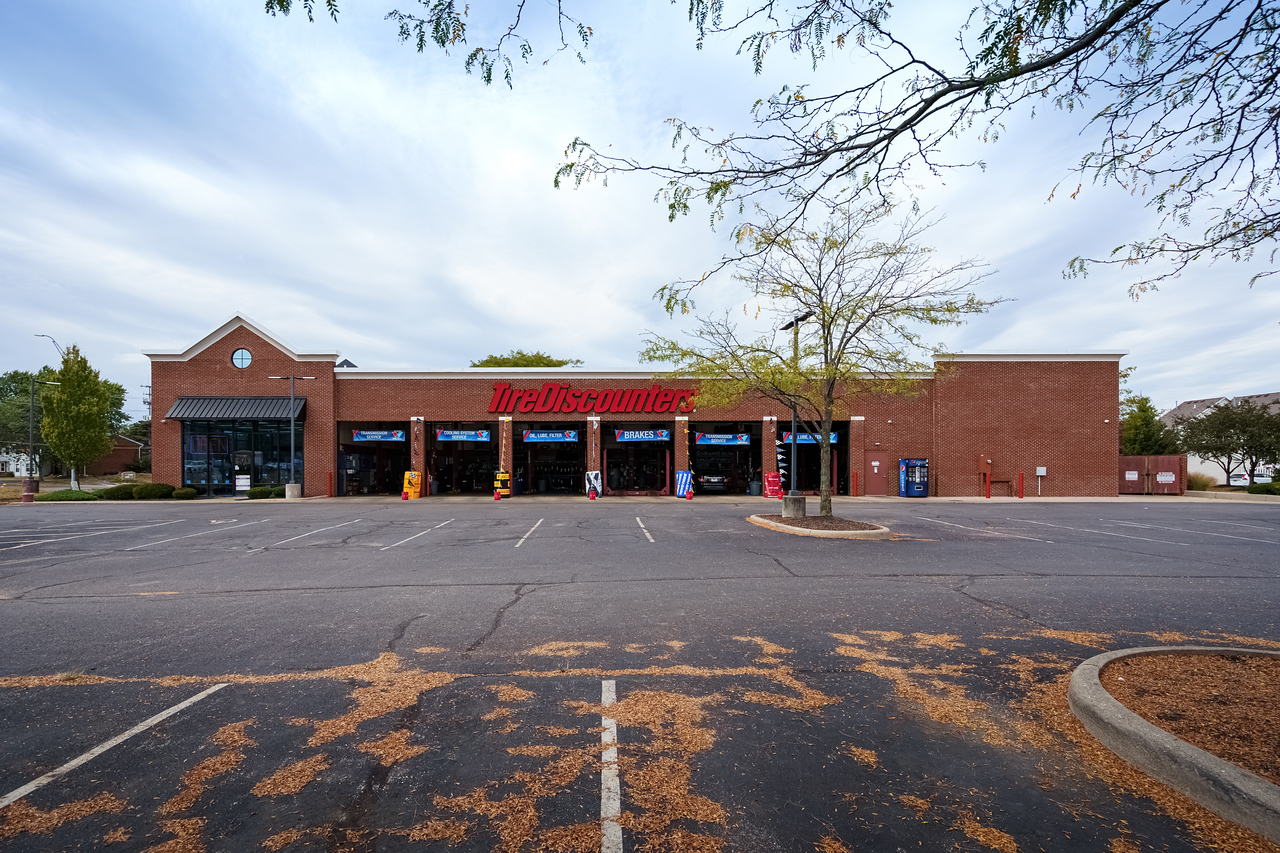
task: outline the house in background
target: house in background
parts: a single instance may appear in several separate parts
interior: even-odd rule
[[[1266,406],[1273,412],[1280,412],[1280,391],[1260,394],[1246,395],[1231,397],[1218,397],[1184,401],[1160,416],[1160,421],[1170,428],[1174,427],[1178,419],[1199,417],[1220,405],[1247,401],[1259,406]],[[1213,477],[1221,484],[1225,478],[1222,466],[1188,453],[1188,473],[1199,473]],[[1259,476],[1274,477],[1275,466],[1267,464],[1260,465],[1255,473]]]
[[[112,436],[114,445],[112,451],[85,467],[84,473],[89,476],[99,476],[119,473],[128,469],[129,465],[140,462],[149,449],[144,443],[121,435]]]

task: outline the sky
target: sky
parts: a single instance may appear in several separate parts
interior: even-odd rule
[[[713,226],[705,206],[672,223],[654,198],[661,182],[645,174],[614,175],[605,186],[554,189],[552,178],[575,136],[644,162],[672,162],[670,117],[725,131],[746,129],[752,103],[792,81],[845,86],[866,70],[851,56],[837,55],[813,74],[807,61],[776,51],[758,77],[731,37],[713,39],[699,52],[682,3],[577,4],[594,34],[584,62],[550,49],[548,0],[529,4],[535,61],[517,66],[514,90],[464,74],[460,52],[420,54],[399,43],[383,7],[365,0],[342,2],[339,21],[264,15],[261,0],[100,2],[0,3],[0,276],[10,319],[0,340],[0,371],[58,364],[53,344],[77,344],[102,375],[127,387],[127,412],[141,419],[149,366],[143,350],[183,350],[236,314],[247,316],[299,351],[339,352],[363,369],[457,369],[486,355],[518,348],[582,359],[588,369],[634,369],[645,332],[678,335],[688,322],[667,317],[652,295],[662,284],[699,275],[731,248],[728,219]],[[1063,279],[1066,262],[1154,232],[1158,219],[1120,188],[1086,185],[1074,200],[1071,167],[1090,146],[1077,117],[1044,107],[1008,116],[995,143],[963,135],[945,153],[956,162],[981,159],[987,166],[915,175],[910,191],[941,220],[927,236],[941,259],[981,258],[991,272],[977,293],[1011,300],[931,340],[954,352],[1128,352],[1121,365],[1138,367],[1129,384],[1164,410],[1185,399],[1280,391],[1280,279],[1247,284],[1266,263],[1200,265],[1134,301],[1127,289],[1142,271],[1098,267],[1087,279]],[[956,3],[900,7],[925,40],[944,48],[956,30]],[[698,307],[710,310],[741,304],[738,285],[726,277],[705,286]],[[496,31],[510,3],[472,3],[472,32]]]

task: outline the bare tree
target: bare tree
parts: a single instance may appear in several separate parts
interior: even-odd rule
[[[673,365],[671,375],[703,379],[698,405],[713,408],[727,406],[748,394],[763,396],[788,408],[794,405],[806,431],[821,438],[821,515],[832,515],[830,469],[832,423],[851,398],[861,393],[911,393],[913,373],[933,368],[923,360],[931,348],[922,336],[928,328],[960,324],[966,315],[981,313],[1003,299],[980,300],[971,289],[986,276],[979,261],[965,260],[942,263],[919,240],[932,223],[916,212],[893,223],[893,208],[887,204],[842,207],[822,222],[789,224],[771,217],[750,231],[761,248],[740,261],[736,274],[749,294],[743,313],[772,320],[772,333],[752,336],[728,310],[722,315],[697,317],[687,343],[649,333],[641,359]],[[778,331],[789,328],[794,334],[779,336]]]

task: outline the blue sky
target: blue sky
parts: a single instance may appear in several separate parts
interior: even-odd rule
[[[622,175],[580,190],[552,189],[552,174],[575,135],[651,163],[672,158],[667,117],[678,116],[721,130],[744,127],[753,100],[807,74],[807,63],[778,54],[758,78],[728,38],[696,52],[682,3],[581,4],[596,35],[583,66],[566,54],[518,69],[514,92],[464,75],[459,55],[419,54],[399,43],[377,4],[345,2],[340,22],[267,17],[259,1],[106,3],[0,3],[0,268],[10,320],[0,342],[0,367],[30,369],[57,359],[42,333],[80,346],[95,366],[130,390],[129,411],[138,416],[150,368],[142,349],[182,349],[236,313],[243,312],[301,350],[341,352],[363,368],[453,368],[514,346],[582,358],[591,369],[634,367],[644,331],[678,331],[650,296],[661,284],[698,274],[729,248],[726,223],[710,229],[705,208],[671,225],[653,197],[659,183],[644,175]],[[997,143],[957,139],[953,159],[985,159],[987,167],[916,176],[914,192],[944,219],[931,236],[942,257],[981,256],[995,271],[980,292],[1015,299],[940,339],[958,351],[1043,352],[1130,351],[1123,363],[1139,366],[1132,383],[1163,408],[1185,399],[1280,390],[1280,284],[1246,285],[1258,266],[1204,265],[1135,302],[1125,292],[1134,272],[1102,268],[1084,281],[1061,278],[1073,255],[1098,255],[1155,227],[1151,212],[1117,188],[1086,187],[1077,199],[1047,196],[1088,146],[1073,118],[1042,108],[1038,116],[1010,115]],[[944,45],[960,7],[937,3],[924,37]],[[819,72],[825,82],[857,78],[858,63],[839,55]],[[735,305],[734,285],[727,279],[708,288],[701,306]],[[537,61],[551,48],[535,17]]]

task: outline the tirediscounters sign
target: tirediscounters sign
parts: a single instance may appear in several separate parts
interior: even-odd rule
[[[514,389],[507,383],[495,383],[493,396],[488,411],[492,413],[559,413],[563,414],[654,413],[692,412],[697,389],[664,389],[656,384],[647,389],[577,389],[554,382],[547,382],[539,389]]]

